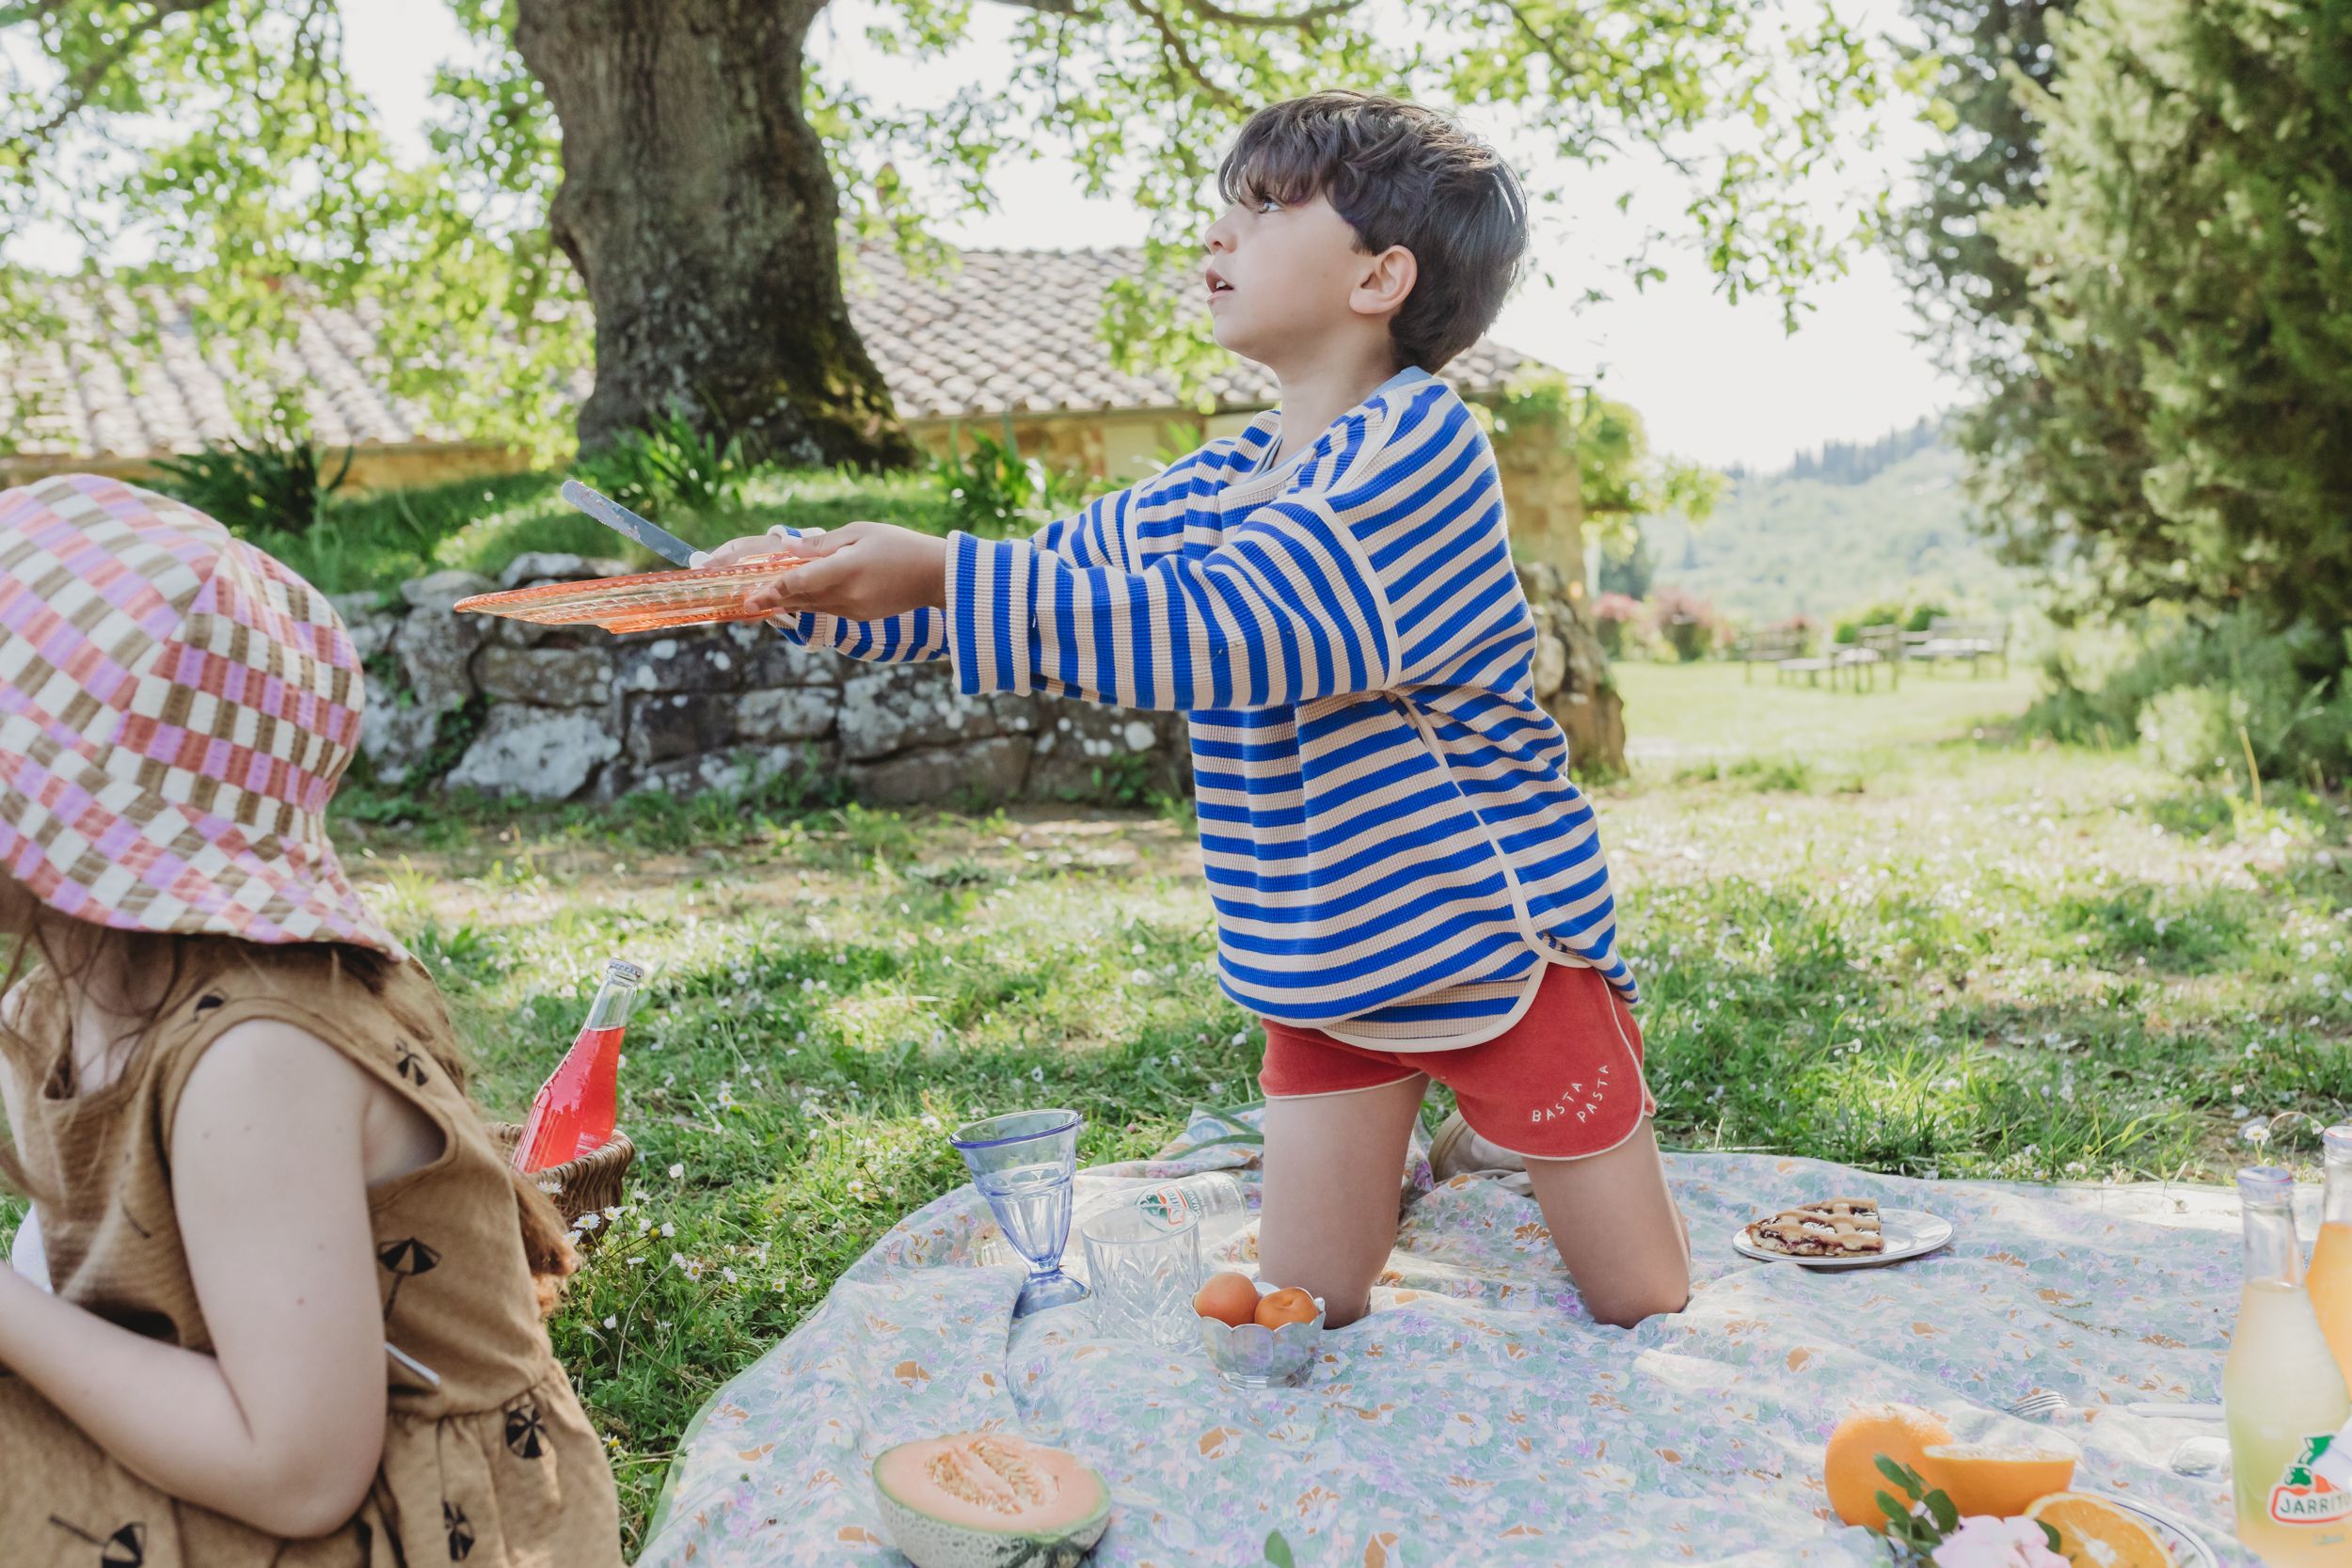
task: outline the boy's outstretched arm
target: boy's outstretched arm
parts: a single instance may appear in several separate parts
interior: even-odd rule
[[[778,616],[773,623],[789,641],[874,662],[918,662],[946,657],[947,644],[933,599],[892,614],[821,613],[810,610]],[[1128,535],[1132,517],[1158,486],[1188,481],[1197,454],[1129,488],[1103,496],[1032,534],[1030,544],[1083,567],[1131,563],[1135,544]],[[780,551],[820,554],[825,539],[889,526],[855,522],[840,530],[796,530],[780,525],[769,533],[739,538],[694,559],[695,566],[723,566],[754,554]]]
[[[1318,497],[1301,496],[1263,506],[1216,549],[1200,557],[1162,556],[1143,571],[1078,566],[1029,541],[985,541],[961,532],[944,541],[884,525],[857,524],[803,546],[815,559],[753,600],[753,607],[841,614],[937,613],[964,693],[1043,691],[1138,707],[1167,709],[1268,707],[1393,686],[1396,628],[1387,594],[1360,545]]]

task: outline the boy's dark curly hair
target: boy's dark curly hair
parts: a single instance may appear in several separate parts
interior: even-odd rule
[[[1402,245],[1417,259],[1419,278],[1391,325],[1399,364],[1435,372],[1478,340],[1494,320],[1518,275],[1528,243],[1528,204],[1518,176],[1496,151],[1438,111],[1392,98],[1333,89],[1269,106],[1252,117],[1219,168],[1218,190],[1228,203],[1270,198],[1290,206],[1322,196],[1350,224],[1364,249],[1374,254]]]

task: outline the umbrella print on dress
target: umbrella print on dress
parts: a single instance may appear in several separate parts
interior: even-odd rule
[[[444,1524],[448,1533],[450,1557],[452,1561],[462,1561],[468,1557],[475,1544],[475,1535],[464,1510],[444,1499],[443,1506]]]
[[[146,1528],[143,1523],[126,1524],[105,1539],[102,1539],[53,1514],[48,1523],[100,1549],[98,1561],[102,1568],[142,1568],[146,1560]]]
[[[421,1088],[428,1084],[428,1076],[421,1057],[409,1041],[403,1039],[395,1042],[397,1055],[396,1070],[400,1076]]]
[[[380,1264],[394,1276],[394,1283],[385,1304],[384,1315],[388,1323],[396,1306],[402,1285],[407,1277],[430,1273],[440,1261],[440,1254],[417,1239],[412,1237],[392,1243],[379,1250],[377,1256]]]
[[[504,1424],[504,1439],[511,1451],[520,1458],[537,1460],[543,1455],[545,1432],[541,1411],[534,1402],[526,1399],[506,1410]]]

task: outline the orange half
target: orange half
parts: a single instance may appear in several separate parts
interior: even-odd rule
[[[1929,1487],[1945,1491],[1962,1516],[1989,1515],[2007,1519],[2023,1515],[2037,1499],[2066,1491],[2071,1484],[2078,1457],[2072,1448],[1949,1443],[1926,1447],[1919,1469]]]
[[[2096,1495],[2062,1492],[2038,1499],[2027,1511],[2026,1517],[2057,1528],[2059,1538],[2058,1552],[2074,1568],[2177,1568],[2175,1560],[2161,1539],[2137,1519]]]
[[[1902,1404],[1881,1404],[1855,1409],[1840,1422],[1826,1446],[1822,1469],[1830,1505],[1844,1524],[1864,1526],[1884,1534],[1890,1523],[1874,1499],[1880,1491],[1897,1492],[1875,1465],[1881,1454],[1915,1470],[1921,1467],[1927,1446],[1949,1442],[1951,1433],[1942,1418],[1928,1410]]]

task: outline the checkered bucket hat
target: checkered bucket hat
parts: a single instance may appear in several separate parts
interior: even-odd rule
[[[104,927],[158,932],[223,934],[263,943],[341,941],[406,957],[351,888],[326,837],[325,809],[357,746],[365,687],[353,641],[328,599],[282,564],[187,506],[107,478],[68,474],[0,493],[0,865],[52,910]]]

